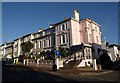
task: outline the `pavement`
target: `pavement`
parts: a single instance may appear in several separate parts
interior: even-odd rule
[[[25,66],[26,67],[30,68],[36,71],[43,71],[50,74],[59,76],[63,77],[68,78],[79,81],[86,81],[84,80],[91,81],[118,81],[119,74],[120,72],[118,71],[106,70],[96,71],[92,69],[81,68],[67,69],[58,69],[57,72],[53,72],[52,69],[52,63],[51,65],[49,64],[44,65],[46,64],[39,64],[39,66],[38,66],[34,63],[32,64],[28,64],[30,65]],[[18,65],[20,66],[24,66],[25,65]]]

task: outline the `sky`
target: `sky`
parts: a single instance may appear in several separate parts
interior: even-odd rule
[[[109,43],[113,43],[118,44],[118,3],[112,2],[73,2],[44,2],[46,3],[40,2],[3,2],[2,5],[2,43],[7,42],[13,41],[15,39],[29,33],[37,32],[38,28],[42,28],[45,29],[49,27],[49,24],[53,24],[62,21],[64,17],[66,17],[68,18],[73,16],[73,11],[74,9],[78,9],[80,15],[80,19],[89,18],[101,25],[100,29],[102,33],[102,40],[105,40],[109,42]]]

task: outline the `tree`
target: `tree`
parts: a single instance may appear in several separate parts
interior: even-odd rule
[[[29,41],[21,43],[21,47],[23,52],[26,56],[26,58],[28,58],[30,51],[33,47],[34,46],[32,42],[31,44],[31,41]]]
[[[104,52],[100,57],[100,61],[103,69],[112,69],[113,65],[113,62],[111,60],[109,55],[107,54],[109,53]]]
[[[59,49],[60,51],[60,55],[63,57],[67,57],[67,52],[66,48],[64,48],[60,46]]]
[[[120,50],[120,45],[117,46],[118,50]]]

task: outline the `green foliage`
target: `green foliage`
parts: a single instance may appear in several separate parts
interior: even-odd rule
[[[99,57],[101,58],[99,58],[103,69],[111,69],[113,65],[113,63],[110,58],[108,54],[109,53],[104,53]]]
[[[67,57],[67,52],[66,48],[60,47],[59,46],[60,54],[62,57]]]
[[[36,58],[39,59],[42,57],[39,55],[37,55]]]
[[[29,58],[25,55],[23,58],[24,59],[25,59]]]
[[[24,42],[21,44],[22,50],[25,54],[28,54],[33,47],[34,46],[33,43],[32,43],[29,41],[25,42]]]
[[[118,50],[120,50],[120,45],[116,46],[118,47]]]

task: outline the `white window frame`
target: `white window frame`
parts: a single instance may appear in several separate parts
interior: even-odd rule
[[[36,41],[34,44],[34,49],[36,49]]]

